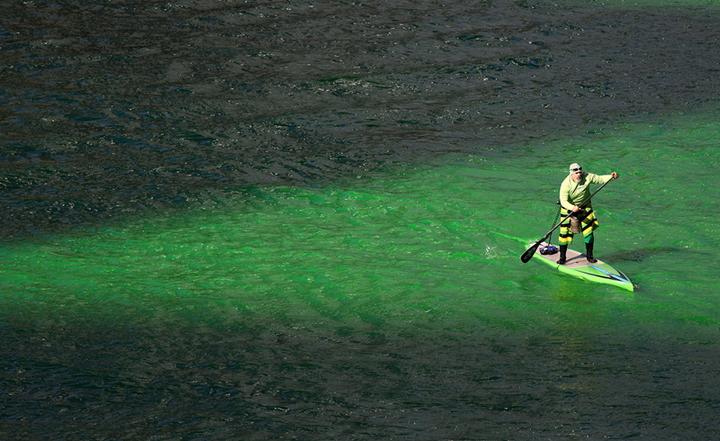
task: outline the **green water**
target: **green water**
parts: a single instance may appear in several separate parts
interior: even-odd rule
[[[661,114],[716,102],[718,0],[512,1],[500,2],[397,2],[382,5],[364,2],[104,2],[81,11],[67,2],[9,2],[0,21],[4,105],[0,112],[4,236],[24,239],[0,241],[0,441],[23,440],[334,440],[709,440],[720,434],[720,305],[716,280],[719,111],[698,109],[692,114]],[[541,238],[555,217],[557,190],[571,161],[599,174],[617,170],[622,177],[599,193],[594,204],[601,222],[595,253],[628,275],[638,286],[635,293],[571,278],[537,262],[520,263],[525,246],[508,237]],[[624,125],[583,127],[621,119],[637,118]],[[426,157],[447,151],[475,153],[442,156],[430,164]],[[367,174],[365,166],[406,163]],[[240,187],[245,182],[305,185]]]
[[[719,252],[716,199],[719,125],[713,113],[597,130],[575,139],[540,145],[500,148],[483,155],[445,158],[436,164],[392,169],[322,188],[257,187],[198,202],[193,210],[162,214],[27,242],[3,244],[0,260],[0,332],[5,343],[0,353],[5,402],[0,433],[19,439],[71,439],[76,435],[93,439],[149,439],[549,439],[606,438],[679,439],[688,434],[704,439],[716,432],[718,338],[720,322],[714,267]],[[597,254],[625,272],[640,288],[634,293],[565,276],[537,262],[520,263],[524,246],[495,232],[535,239],[544,233],[554,219],[556,194],[568,163],[575,161],[596,172],[618,171],[622,177],[597,195],[595,206],[602,226],[597,235]],[[65,438],[49,438],[61,426]]]
[[[720,325],[713,267],[717,261],[718,227],[711,219],[719,204],[710,194],[720,182],[713,165],[718,163],[720,126],[709,117],[677,118],[658,123],[640,123],[623,128],[609,128],[576,140],[494,151],[487,155],[447,158],[440,164],[389,170],[376,176],[315,189],[273,187],[252,189],[216,202],[204,201],[191,211],[136,219],[111,226],[24,243],[4,244],[2,251],[2,315],[11,321],[27,315],[48,314],[50,320],[91,320],[95,317],[120,316],[127,320],[163,320],[252,325],[276,322],[340,332],[345,329],[408,328],[430,331],[452,325],[529,330],[553,329],[557,322],[583,314],[585,327],[611,331],[618,319],[635,332],[655,332],[659,329],[679,339],[715,338]],[[534,239],[544,234],[554,219],[556,192],[568,162],[579,161],[589,170],[604,174],[616,169],[622,177],[598,195],[596,204],[602,226],[598,233],[597,254],[625,272],[640,288],[634,295],[609,287],[574,280],[533,262],[523,265],[517,259],[525,248],[492,233],[501,232]]]

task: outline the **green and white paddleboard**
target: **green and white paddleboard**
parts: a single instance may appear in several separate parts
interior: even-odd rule
[[[540,253],[540,249],[549,244],[542,242],[532,257],[551,266],[566,274],[593,282],[613,285],[629,291],[634,291],[634,285],[626,275],[600,259],[595,263],[588,262],[585,255],[577,251],[570,249],[567,250],[566,259],[566,263],[562,265],[557,263],[560,256],[559,252],[554,254],[544,255]]]

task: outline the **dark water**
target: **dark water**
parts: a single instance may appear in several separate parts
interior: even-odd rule
[[[362,175],[382,165],[415,161],[446,152],[486,152],[488,147],[548,139],[586,131],[588,126],[690,109],[715,101],[720,91],[720,56],[714,45],[720,38],[720,16],[714,9],[646,7],[628,10],[609,7],[570,7],[530,1],[456,2],[257,2],[235,1],[156,2],[152,1],[60,2],[7,2],[0,18],[0,142],[2,146],[2,236],[7,238],[55,230],[109,217],[184,205],[206,194],[256,183],[314,184],[348,175]]]
[[[720,11],[707,7],[563,5],[535,1],[459,2],[335,2],[153,1],[55,2],[4,2],[0,19],[0,349],[0,440],[287,440],[714,439],[720,407],[720,317],[713,263],[717,261],[717,229],[704,215],[719,210],[707,190],[717,187],[717,111],[720,88]],[[517,261],[521,250],[492,236],[488,222],[521,236],[543,233],[548,194],[555,195],[557,175],[546,169],[575,155],[605,169],[620,167],[623,178],[603,193],[599,249],[641,285],[636,295],[576,281]],[[449,153],[466,161],[438,166]]]
[[[573,339],[530,335],[494,336],[465,332],[387,337],[383,335],[353,336],[276,329],[254,332],[228,329],[213,334],[192,329],[128,329],[106,326],[104,331],[77,329],[57,336],[36,332],[4,343],[15,347],[3,349],[4,365],[17,369],[4,387],[3,439],[407,439],[411,440],[562,439],[712,439],[717,430],[718,388],[707,381],[708,375],[719,370],[717,350],[651,342],[630,345],[595,335],[579,335]],[[16,354],[20,353],[35,363],[30,369]]]

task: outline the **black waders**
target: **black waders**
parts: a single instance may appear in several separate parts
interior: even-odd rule
[[[559,247],[560,253],[560,257],[558,261],[556,262],[559,264],[565,264],[566,262],[566,254],[568,247],[568,245],[560,245]]]
[[[593,254],[594,242],[591,242],[586,244],[586,258],[588,262],[592,263],[596,263],[598,260],[594,258]]]

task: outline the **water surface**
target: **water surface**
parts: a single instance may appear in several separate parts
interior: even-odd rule
[[[718,122],[718,12],[709,2],[693,2],[680,9],[665,2],[557,5],[542,2],[420,3],[296,2],[106,2],[96,5],[37,1],[10,4],[0,19],[0,195],[2,199],[0,261],[0,439],[246,440],[313,439],[712,439],[717,433],[720,307],[713,270],[718,258],[717,200]],[[623,270],[639,286],[635,294],[573,279],[534,262],[519,263],[524,246],[497,233],[537,240],[553,223],[558,186],[572,161],[600,174],[616,170],[622,176],[597,195],[597,255]]]

